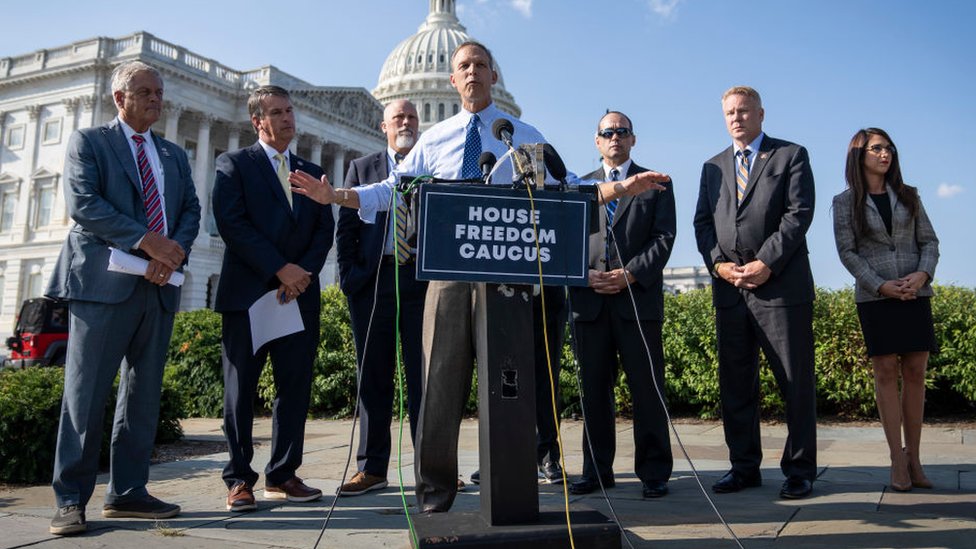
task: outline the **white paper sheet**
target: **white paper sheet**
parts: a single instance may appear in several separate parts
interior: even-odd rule
[[[149,262],[142,258],[111,247],[111,253],[107,270],[113,272],[117,272],[140,276],[145,276]],[[183,284],[185,277],[183,273],[175,271],[171,274],[168,284],[179,287]]]
[[[252,346],[252,353],[256,354],[257,350],[267,342],[284,336],[305,330],[297,300],[284,304],[278,302],[276,290],[272,290],[260,297],[248,310],[251,330]]]

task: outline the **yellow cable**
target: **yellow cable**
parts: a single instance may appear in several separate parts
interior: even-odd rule
[[[575,549],[574,539],[568,497],[568,483],[566,472],[564,455],[559,418],[556,401],[556,394],[552,368],[552,361],[549,349],[549,337],[547,327],[547,312],[546,308],[543,271],[538,235],[539,233],[535,216],[530,213],[535,237],[535,244],[537,255],[536,259],[539,277],[543,335],[550,389],[550,398],[556,430],[557,444],[560,454],[560,461],[563,479],[562,483],[566,521],[571,549]],[[534,198],[532,192],[531,185],[527,185],[530,207],[531,211],[535,210]]]

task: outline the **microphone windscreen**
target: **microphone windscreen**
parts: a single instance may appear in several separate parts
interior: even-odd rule
[[[497,160],[495,155],[490,152],[486,151],[482,152],[478,159],[478,165],[481,169],[483,173],[488,173],[492,168],[495,164]]]
[[[546,168],[554,179],[559,181],[563,181],[567,175],[567,170],[563,161],[552,145],[546,142],[543,146],[543,155]]]
[[[514,127],[511,121],[505,118],[499,118],[492,124],[492,133],[495,138],[503,142],[508,140],[502,137],[503,132],[506,133],[509,139],[514,133]]]

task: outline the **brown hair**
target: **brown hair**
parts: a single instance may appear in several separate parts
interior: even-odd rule
[[[268,97],[273,96],[282,97],[290,100],[290,96],[288,91],[280,86],[272,85],[266,85],[254,89],[249,96],[247,104],[250,117],[263,118],[262,100]]]
[[[852,213],[855,235],[862,236],[866,227],[865,202],[867,198],[867,183],[864,173],[864,159],[867,144],[873,134],[882,137],[890,143],[893,149],[891,153],[891,164],[884,178],[886,185],[890,186],[895,193],[898,201],[908,208],[912,219],[916,216],[919,209],[919,197],[916,189],[904,183],[901,172],[898,153],[891,138],[884,130],[872,127],[858,130],[852,138],[849,145],[846,163],[845,175],[848,187],[853,194]]]

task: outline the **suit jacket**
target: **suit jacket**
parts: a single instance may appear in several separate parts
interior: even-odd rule
[[[68,234],[48,285],[46,295],[59,298],[113,304],[120,303],[129,298],[141,278],[135,276],[107,271],[111,246],[127,252],[147,233],[148,221],[146,215],[141,180],[136,163],[120,123],[118,118],[103,126],[76,130],[69,140],[64,168],[64,192],[68,213],[75,222]],[[188,257],[199,228],[200,208],[185,151],[175,144],[151,134],[163,169],[165,210],[168,232],[167,236],[181,244]],[[179,306],[180,289],[171,285],[159,288],[162,305],[168,312],[175,312]]]
[[[346,296],[352,296],[365,287],[377,271],[383,251],[388,223],[388,212],[384,211],[378,212],[374,223],[363,223],[359,216],[358,210],[350,208],[340,208],[336,236],[337,257],[340,288]],[[387,150],[363,156],[352,161],[346,175],[344,187],[351,188],[384,180],[389,176],[389,163]]]
[[[887,192],[892,208],[892,234],[889,235],[875,203],[869,197],[864,201],[867,225],[864,235],[857,237],[853,224],[854,204],[853,194],[849,188],[833,198],[833,216],[835,243],[842,263],[856,279],[855,302],[864,302],[885,299],[877,292],[884,282],[896,279],[916,271],[927,272],[930,280],[918,291],[917,296],[933,296],[931,282],[939,256],[938,241],[931,223],[920,202],[917,216],[912,218],[907,207],[899,202],[894,191],[888,185]]]
[[[760,303],[769,306],[784,306],[813,302],[814,288],[805,235],[813,219],[815,193],[813,176],[805,147],[765,135],[750,171],[750,176],[741,205],[736,205],[735,162],[731,146],[705,163],[702,170],[700,188],[694,223],[698,248],[710,270],[716,262],[729,261],[742,265],[755,259],[763,261],[772,271],[770,278],[751,292]],[[713,277],[713,302],[716,307],[731,307],[742,297],[739,290],[724,280]]]
[[[636,196],[626,196],[619,199],[611,227],[619,249],[621,265],[635,277],[636,283],[632,285],[639,319],[663,321],[663,282],[662,273],[671,253],[676,232],[676,216],[673,190],[666,191],[651,190]],[[599,295],[589,288],[572,287],[571,293],[574,320],[585,321],[596,319],[605,301],[622,318],[634,320],[635,316],[628,293],[624,291],[612,296]],[[589,235],[589,268],[606,272],[606,217],[600,214],[600,231]],[[582,178],[601,181],[606,178],[601,168]],[[648,170],[632,162],[627,177]]]
[[[259,142],[249,147],[222,154],[216,161],[216,175],[213,194],[213,209],[218,230],[226,245],[216,297],[215,310],[219,312],[245,311],[262,295],[281,286],[276,274],[286,263],[295,263],[312,274],[310,287],[297,298],[300,309],[317,312],[320,308],[320,292],[319,275],[332,244],[334,223],[331,206],[325,206],[297,193],[293,194],[293,207],[290,207],[273,166]],[[318,179],[323,173],[321,168],[292,154],[290,158],[290,170],[300,169]]]

